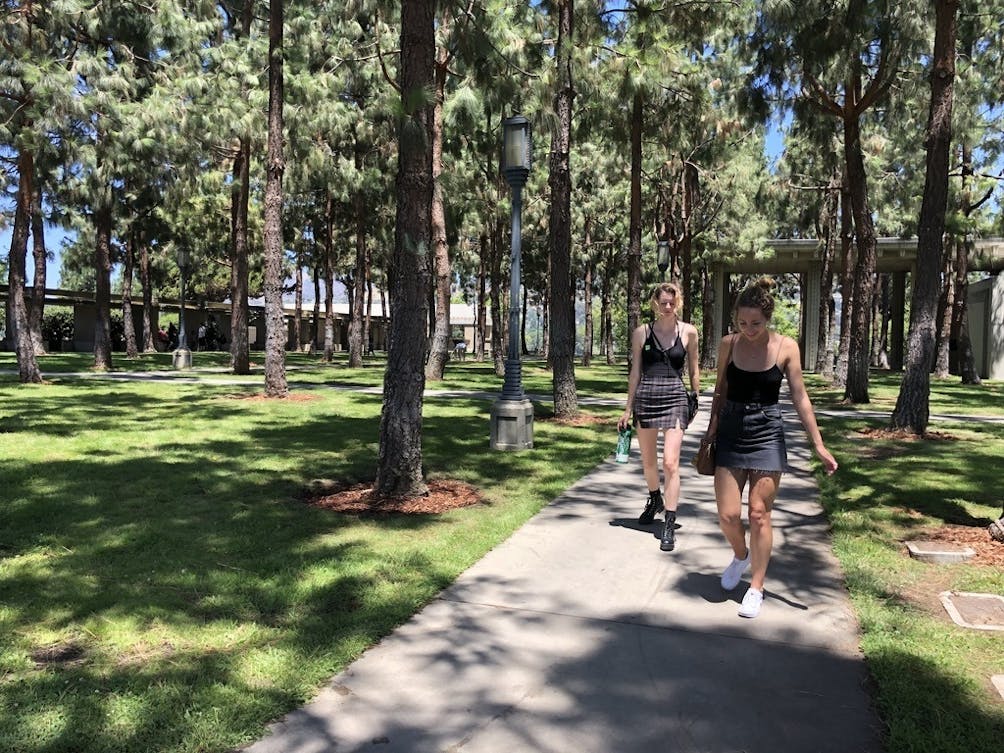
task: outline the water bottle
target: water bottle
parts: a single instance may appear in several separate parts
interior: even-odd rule
[[[626,463],[629,461],[632,433],[632,428],[629,426],[619,432],[616,450],[615,460],[619,463]]]

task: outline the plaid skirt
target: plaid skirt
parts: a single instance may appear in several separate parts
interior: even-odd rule
[[[640,428],[686,428],[689,424],[689,414],[686,391],[680,377],[674,373],[643,374],[635,392],[633,410],[635,425]]]
[[[726,400],[719,414],[716,441],[716,465],[727,468],[744,469],[772,473],[786,471],[787,459],[782,412],[779,404],[741,403]]]

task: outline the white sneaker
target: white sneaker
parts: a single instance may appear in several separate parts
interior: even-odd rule
[[[757,617],[760,611],[763,599],[763,592],[752,587],[747,590],[737,615],[746,618],[753,618]]]
[[[730,591],[736,588],[744,572],[750,567],[751,559],[751,555],[748,549],[746,559],[740,560],[734,557],[732,561],[725,569],[721,577],[721,585],[724,590]]]

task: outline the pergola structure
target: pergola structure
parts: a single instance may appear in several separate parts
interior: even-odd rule
[[[819,301],[822,265],[820,242],[814,239],[785,239],[769,241],[766,246],[773,254],[749,255],[727,264],[718,262],[711,269],[714,293],[712,326],[719,335],[726,334],[730,314],[728,281],[731,274],[773,274],[796,273],[801,276],[803,296],[801,309],[803,369],[813,370],[817,361],[819,334]],[[892,274],[891,308],[893,312],[890,345],[890,366],[894,369],[901,369],[905,327],[906,275],[916,271],[917,239],[878,238],[876,253],[876,272]],[[969,270],[997,273],[1004,269],[1004,238],[976,239],[970,253]],[[833,258],[834,273],[842,272],[841,259]],[[988,330],[1000,329],[990,326]]]

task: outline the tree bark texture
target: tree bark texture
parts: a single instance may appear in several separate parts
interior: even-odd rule
[[[326,205],[326,221],[327,231],[325,235],[325,242],[323,262],[323,272],[325,289],[324,300],[325,311],[324,330],[323,358],[326,363],[331,363],[333,359],[335,333],[334,326],[333,297],[334,275],[334,209],[332,197],[329,190]]]
[[[869,403],[868,393],[870,358],[869,340],[871,321],[871,312],[876,262],[876,239],[872,215],[868,202],[868,190],[862,150],[859,116],[851,113],[844,118],[844,145],[848,184],[854,221],[857,255],[854,271],[847,373],[844,398],[852,403]]]
[[[838,352],[833,379],[834,385],[845,386],[847,380],[854,288],[855,248],[853,234],[853,219],[851,209],[850,193],[845,179],[841,187],[840,218],[841,233],[840,238],[840,246],[842,272],[841,277],[841,313],[839,326]]]
[[[392,313],[380,429],[379,457],[374,493],[377,498],[418,496],[427,492],[422,466],[422,415],[426,348],[427,294],[429,282],[428,261],[432,239],[431,215],[434,189],[432,146],[433,104],[426,97],[434,88],[435,42],[435,0],[412,0],[401,5],[400,59],[399,82],[404,113],[399,123],[396,189],[397,203],[394,246],[392,258]]]
[[[435,91],[433,118],[432,152],[434,188],[431,216],[432,245],[430,263],[432,267],[434,316],[431,343],[425,371],[426,380],[442,380],[450,350],[450,298],[452,273],[448,247],[444,201],[441,183],[443,132],[443,111],[450,55],[446,47],[439,47],[436,52]],[[445,10],[439,24],[440,33],[449,32],[443,27],[448,27],[451,22],[449,11]]]
[[[930,107],[926,141],[926,175],[918,231],[918,254],[912,290],[910,324],[905,368],[896,405],[891,418],[891,426],[921,435],[925,434],[929,419],[930,375],[935,343],[937,306],[939,297],[946,209],[948,192],[954,82],[955,72],[957,0],[935,0],[936,21]]]
[[[592,243],[590,226],[591,222],[588,217],[585,222],[585,231],[583,246],[585,260],[584,267],[583,293],[584,307],[584,331],[582,363],[583,367],[590,367],[593,354],[593,315],[592,311],[593,291],[592,292],[595,263],[592,257]]]
[[[284,170],[283,139],[283,0],[271,0],[269,23],[269,98],[266,179],[264,203],[264,287],[266,330],[265,369],[265,396],[281,398],[289,394],[285,371],[285,352],[288,335],[282,300],[284,284],[283,271],[282,181]]]
[[[962,383],[978,385],[981,381],[976,365],[968,328],[968,267],[970,254],[971,236],[967,235],[956,239],[955,278],[955,296],[952,314],[952,335],[956,343],[956,352],[957,368]],[[961,210],[964,217],[968,220],[975,208],[972,200],[971,189],[974,170],[971,144],[964,140],[962,147],[962,185],[960,193]]]
[[[630,181],[629,236],[627,266],[627,293],[628,339],[640,323],[641,319],[641,237],[642,233],[641,216],[642,133],[643,127],[643,95],[639,92],[633,96],[630,130],[631,137],[630,152],[631,156]],[[630,346],[628,346],[627,355],[629,364],[631,357]]]
[[[251,143],[249,134],[243,134],[238,137],[238,151],[234,164],[231,191],[231,299],[232,303],[230,349],[232,370],[235,375],[250,375],[249,312],[248,304],[249,284],[248,237],[248,218],[250,187],[250,165]],[[237,35],[245,39],[249,37],[254,17],[254,0],[244,0],[241,16],[241,24]]]
[[[41,383],[42,379],[30,333],[29,318],[25,297],[26,261],[34,177],[34,157],[29,151],[22,151],[18,156],[18,189],[16,199],[15,216],[8,262],[8,318],[14,329],[14,341],[18,365],[20,383]]]
[[[29,327],[30,334],[36,355],[45,355],[46,345],[42,333],[42,322],[44,314],[47,267],[47,253],[45,244],[44,221],[42,210],[40,189],[36,186],[32,190],[31,213],[32,254],[34,263],[33,284],[33,295],[28,309]]]
[[[143,352],[152,352],[156,350],[154,335],[154,331],[158,324],[155,320],[153,306],[153,298],[152,283],[150,275],[150,269],[149,246],[145,236],[141,236],[139,247],[140,254],[139,265],[143,307]]]
[[[363,323],[365,299],[366,257],[366,207],[363,197],[360,192],[352,199],[355,217],[355,261],[352,281],[351,300],[351,307],[348,338],[349,342],[349,367],[358,368],[363,365]],[[361,153],[356,149],[357,169],[362,169]]]
[[[234,165],[231,192],[231,292],[232,310],[230,344],[232,369],[234,374],[245,375],[250,373],[250,351],[248,330],[249,322],[248,296],[249,288],[248,236],[248,213],[250,189],[250,142],[246,136],[239,139],[238,152]]]
[[[94,263],[96,282],[96,317],[94,339],[94,368],[98,370],[110,370],[112,366],[112,347],[110,326],[111,268],[111,241],[113,218],[111,207],[107,205],[102,205],[95,210],[92,220],[96,233],[94,256]]]
[[[123,325],[127,358],[137,358],[139,353],[132,309],[132,292],[134,275],[135,243],[136,232],[132,232],[126,242],[123,264],[122,291],[122,307]]]
[[[840,170],[835,170],[823,198],[820,226],[824,242],[820,273],[820,291],[818,313],[819,327],[817,345],[816,372],[827,378],[833,377],[833,350],[831,342],[833,299],[833,261],[838,238],[838,213],[841,179]]]
[[[558,35],[556,48],[558,84],[554,100],[556,127],[552,139],[549,180],[551,200],[549,229],[550,237],[552,294],[550,298],[551,325],[549,335],[553,385],[554,414],[556,418],[569,418],[578,413],[574,366],[576,329],[575,322],[575,290],[571,267],[571,188],[570,153],[574,92],[572,68],[574,0],[560,0],[557,4],[558,22]]]

